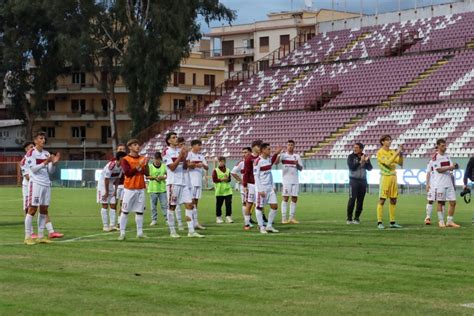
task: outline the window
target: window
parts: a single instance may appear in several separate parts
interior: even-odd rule
[[[8,138],[9,136],[9,132],[10,131],[6,130],[2,132],[1,133],[2,137],[4,138]]]
[[[249,49],[253,49],[254,47],[254,39],[247,39],[243,41],[244,47]]]
[[[232,40],[228,41],[222,41],[222,55],[225,56],[229,56],[234,55],[234,41]]]
[[[174,99],[173,102],[173,108],[174,112],[179,112],[185,109],[185,100],[183,99]]]
[[[196,85],[196,73],[193,73],[193,75],[192,79],[193,77],[192,81],[193,83],[191,84]]]
[[[173,82],[174,86],[178,86],[180,84],[185,84],[185,73],[181,72],[174,72],[173,78]]]
[[[55,138],[55,127],[43,127],[41,128],[46,134],[47,138]]]
[[[101,143],[103,144],[107,144],[109,138],[111,138],[111,127],[109,126],[101,126]]]
[[[72,83],[75,84],[80,84],[81,86],[85,86],[85,73],[83,72],[76,72],[72,74]]]
[[[211,86],[209,87],[214,88],[215,84],[215,75],[213,75],[205,74],[204,77],[204,85],[207,86]]]
[[[73,138],[77,138],[84,139],[86,136],[86,127],[84,126],[81,126],[77,127],[72,127],[71,129],[71,133]]]
[[[280,46],[289,46],[290,44],[290,35],[280,35]]]
[[[260,37],[260,52],[262,53],[269,52],[269,38],[268,36],[266,37]]]
[[[71,109],[73,113],[80,112],[81,114],[85,114],[86,110],[86,101],[83,99],[75,99],[71,100]]]
[[[46,108],[47,112],[54,112],[55,110],[55,100],[51,99],[47,100],[46,101]]]
[[[108,100],[106,99],[101,99],[101,108],[104,115],[106,115],[108,112]]]

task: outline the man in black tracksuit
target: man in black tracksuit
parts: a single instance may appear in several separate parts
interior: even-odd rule
[[[473,183],[474,181],[474,157],[471,157],[468,162],[464,175],[463,181],[464,185],[464,190],[468,188],[468,182],[470,179]],[[474,224],[474,215],[473,213],[472,220],[472,224]]]
[[[360,218],[363,208],[363,203],[367,187],[367,172],[373,169],[372,165],[368,156],[363,153],[364,145],[361,143],[355,143],[353,151],[347,158],[347,162],[349,169],[350,188],[349,199],[347,209],[347,224],[360,224]],[[353,212],[355,204],[357,204],[355,215],[353,221]]]

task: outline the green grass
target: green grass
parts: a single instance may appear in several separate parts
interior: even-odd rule
[[[361,226],[345,225],[345,207],[347,196],[343,194],[302,194],[297,212],[302,224],[290,226],[275,225],[282,233],[273,235],[259,235],[256,230],[249,232],[242,231],[239,197],[234,195],[234,213],[237,224],[214,225],[214,199],[211,193],[205,193],[200,210],[201,222],[207,224],[206,238],[171,240],[162,222],[155,228],[146,227],[147,240],[135,240],[133,215],[129,223],[128,241],[116,242],[117,233],[102,233],[99,210],[95,202],[95,191],[87,189],[53,189],[52,205],[50,212],[55,228],[65,234],[65,239],[50,245],[24,246],[20,188],[0,188],[0,315],[25,314],[129,314],[264,315],[277,314],[306,315],[369,314],[376,315],[441,314],[472,315],[474,310],[460,305],[474,302],[474,228],[471,224],[472,206],[460,201],[455,220],[463,226],[459,229],[441,229],[423,226],[425,200],[423,196],[401,196],[398,209],[398,220],[406,229],[378,231],[375,227],[375,195],[368,196]],[[149,224],[149,207],[145,218]]]

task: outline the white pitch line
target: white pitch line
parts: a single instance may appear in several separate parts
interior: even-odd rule
[[[461,304],[462,307],[470,308],[474,308],[474,303],[469,303],[465,304]]]

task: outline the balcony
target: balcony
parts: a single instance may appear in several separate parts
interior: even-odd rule
[[[63,148],[67,149],[72,148],[84,148],[84,141],[80,138],[70,138],[66,139],[60,138],[48,138],[48,146],[51,148]],[[102,140],[98,138],[89,138],[85,137],[85,148],[109,148],[111,145],[111,140],[107,138],[107,143],[102,143]]]
[[[246,47],[235,47],[237,48],[229,49],[216,49],[208,51],[203,51],[202,54],[203,52],[205,58],[223,59],[230,58],[252,56],[254,55],[254,48]]]
[[[109,120],[109,116],[108,112],[101,111],[97,110],[98,111],[92,111],[88,110],[83,112],[79,111],[61,112],[57,111],[51,112],[47,112],[42,118],[43,120],[48,121],[79,121],[77,120],[86,121],[105,121]],[[117,111],[116,116],[117,120],[130,120],[130,116],[128,112],[124,111]]]

